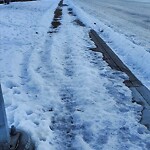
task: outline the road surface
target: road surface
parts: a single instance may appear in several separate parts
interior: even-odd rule
[[[124,34],[131,40],[135,43],[139,45],[141,45],[146,48],[147,51],[150,51],[150,4],[150,0],[101,0],[72,0],[86,12],[93,15],[93,16],[106,24],[111,27],[116,31]]]

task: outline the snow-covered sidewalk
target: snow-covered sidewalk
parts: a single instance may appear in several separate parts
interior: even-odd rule
[[[138,123],[140,119],[142,107],[132,102],[131,91],[122,83],[127,78],[123,73],[113,70],[103,61],[102,54],[89,50],[95,47],[94,43],[90,39],[88,34],[90,29],[78,20],[78,16],[74,14],[72,9],[68,1],[64,1],[65,5],[59,8],[62,12],[62,17],[60,14],[60,24],[57,28],[53,28],[51,24],[54,15],[54,11],[60,1],[54,0],[50,1],[42,1],[23,3],[14,3],[8,6],[0,6],[0,78],[2,85],[8,118],[9,125],[14,125],[24,129],[30,133],[35,142],[37,150],[101,150],[148,150],[150,147],[150,135],[146,127]]]

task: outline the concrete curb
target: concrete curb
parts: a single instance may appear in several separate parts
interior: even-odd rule
[[[115,69],[119,71],[123,72],[127,74],[129,78],[129,80],[124,81],[124,84],[132,91],[133,101],[143,106],[142,117],[140,121],[143,125],[145,125],[150,131],[150,115],[149,117],[150,111],[150,92],[148,88],[143,85],[129,69],[119,58],[113,51],[104,41],[102,38],[100,38],[98,34],[94,30],[90,30],[89,35],[97,47],[95,49],[91,49],[98,52],[100,52],[103,54],[103,58],[109,65],[112,69]]]

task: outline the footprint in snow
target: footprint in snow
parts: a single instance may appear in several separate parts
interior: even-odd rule
[[[17,84],[11,81],[7,81],[5,84],[5,85],[7,88],[12,89],[15,87],[19,87]]]

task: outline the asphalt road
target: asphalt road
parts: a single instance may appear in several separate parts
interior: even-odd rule
[[[109,26],[110,26],[116,31],[124,34],[131,40],[135,43],[141,45],[146,48],[146,50],[150,52],[150,4],[150,0],[91,0],[72,0],[78,5],[86,12],[95,17]]]

